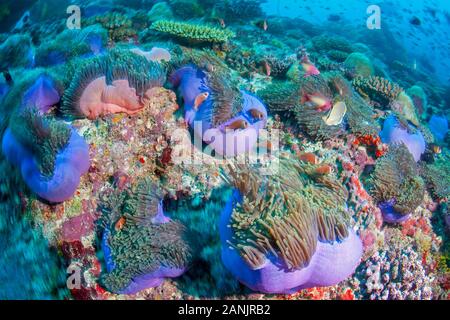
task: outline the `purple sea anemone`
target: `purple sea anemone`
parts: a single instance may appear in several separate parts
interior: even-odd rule
[[[380,137],[383,143],[392,144],[405,144],[411,154],[416,162],[420,160],[421,156],[425,151],[426,147],[426,143],[423,134],[418,130],[416,130],[411,126],[409,125],[404,126],[399,122],[395,116],[391,115],[385,120],[382,131],[380,133]],[[414,130],[417,132],[413,132]]]
[[[266,293],[292,293],[301,289],[316,286],[327,286],[337,284],[352,274],[359,263],[363,249],[361,240],[352,229],[345,202],[348,195],[347,190],[336,180],[327,174],[320,174],[309,164],[301,163],[294,159],[281,157],[280,162],[280,171],[268,177],[261,176],[256,170],[243,167],[236,169],[230,168],[235,189],[221,214],[220,225],[220,234],[222,246],[222,259],[224,264],[237,279],[253,290]]]
[[[318,286],[330,286],[338,283],[351,275],[359,263],[363,250],[361,240],[352,229],[347,229],[348,236],[341,241],[328,242],[324,241],[317,241],[314,251],[308,262],[304,266],[294,269],[288,267],[279,254],[268,253],[264,258],[264,262],[256,268],[252,268],[240,254],[238,250],[229,245],[234,237],[233,228],[229,225],[234,206],[242,201],[239,191],[235,191],[232,198],[227,204],[221,216],[220,231],[222,246],[222,260],[226,267],[244,284],[256,292],[290,294],[302,289]]]
[[[267,120],[267,110],[263,103],[255,96],[247,92],[239,90],[231,81],[224,76],[206,72],[192,65],[188,65],[179,69],[171,76],[170,80],[173,86],[178,89],[184,101],[185,120],[198,136],[202,137],[203,141],[209,144],[209,148],[218,154],[226,157],[230,157],[251,151],[255,146],[259,135],[259,131],[265,127]]]
[[[52,79],[45,75],[41,75],[29,89],[25,93],[23,98],[22,105],[28,107],[36,107],[40,112],[44,113],[48,112],[49,109],[60,101],[60,96],[54,85]]]
[[[44,120],[35,113],[24,117],[13,118],[15,124],[7,129],[2,139],[2,151],[8,161],[20,169],[23,178],[28,187],[41,198],[53,203],[62,202],[71,198],[79,185],[80,177],[89,169],[89,148],[83,138],[73,129],[62,123]]]

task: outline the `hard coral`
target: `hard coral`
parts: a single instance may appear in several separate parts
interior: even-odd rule
[[[180,38],[189,41],[187,42],[202,43],[215,43],[226,42],[230,38],[234,37],[236,35],[231,30],[225,29],[221,29],[204,25],[180,22],[174,21],[160,20],[153,23],[150,29],[155,30],[159,32],[167,34],[176,38]]]
[[[381,104],[381,106],[386,107],[393,101],[398,98],[403,89],[396,84],[384,78],[376,76],[364,77],[358,76],[353,81],[353,85],[356,89],[362,96],[377,102]]]
[[[308,163],[301,163],[287,155],[280,158],[279,170],[268,176],[262,177],[264,182],[260,182],[261,176],[257,170],[243,166],[230,167],[231,183],[236,189],[232,197],[222,213],[221,221],[222,258],[227,268],[242,282],[254,290],[271,293],[290,293],[302,288],[332,285],[344,279],[352,273],[359,262],[362,251],[361,241],[351,229],[349,216],[344,206],[348,195],[346,188],[331,176],[319,172],[315,166]]]
[[[365,55],[361,53],[356,52],[351,54],[346,58],[346,59],[344,63],[345,67],[353,71],[357,76],[368,77],[373,75],[374,73],[374,68],[372,63],[369,58]]]

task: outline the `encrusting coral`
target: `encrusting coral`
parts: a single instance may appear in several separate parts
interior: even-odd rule
[[[117,293],[133,294],[144,289],[160,285],[165,278],[176,277],[182,274],[186,269],[189,263],[191,255],[189,246],[183,238],[185,230],[183,225],[164,216],[161,197],[154,182],[146,178],[132,189],[122,198],[118,195],[107,196],[101,204],[103,214],[102,221],[102,248],[106,263],[107,271],[101,278],[101,282],[109,291]]]
[[[242,165],[230,166],[230,177],[224,176],[236,189],[234,194],[224,210],[221,219],[222,259],[230,271],[242,282],[254,290],[265,292],[289,292],[315,285],[331,285],[344,279],[354,271],[362,252],[362,246],[359,239],[350,228],[350,218],[345,208],[348,195],[348,190],[332,176],[322,172],[318,167],[307,162],[300,162],[287,154],[280,157],[279,168],[272,175],[261,177],[257,170]],[[330,264],[334,271],[333,277],[322,273],[323,264],[320,268],[315,263]],[[339,256],[341,261],[334,261]]]
[[[408,218],[411,213],[421,204],[424,198],[425,187],[425,183],[419,175],[418,167],[405,145],[401,144],[391,146],[389,152],[377,161],[374,172],[372,174],[370,180],[371,187],[370,192],[378,203],[382,211],[385,221],[390,222],[401,222]]]
[[[204,25],[181,22],[164,20],[160,20],[155,22],[151,25],[150,29],[155,30],[159,32],[167,34],[176,38],[180,38],[194,43],[198,42],[200,43],[204,42],[209,43],[225,42],[236,35],[233,31],[226,29],[221,29]]]
[[[102,55],[85,60],[75,74],[68,89],[64,93],[61,110],[64,114],[78,118],[86,117],[92,119],[111,113],[123,113],[133,114],[143,109],[148,104],[152,97],[152,89],[156,87],[162,87],[165,81],[165,72],[163,67],[158,63],[150,61],[143,57],[126,50],[113,50],[106,55]]]

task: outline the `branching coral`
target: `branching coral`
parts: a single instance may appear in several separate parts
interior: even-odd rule
[[[353,81],[353,85],[360,94],[364,97],[370,99],[379,103],[383,106],[386,107],[393,101],[398,98],[398,97],[403,90],[400,86],[384,78],[376,76],[364,77],[358,76]]]
[[[224,210],[221,221],[221,235],[223,246],[222,257],[226,266],[245,284],[255,290],[266,292],[289,292],[302,287],[312,285],[330,285],[348,276],[354,269],[359,261],[362,247],[360,242],[349,229],[350,218],[345,208],[348,193],[345,187],[331,176],[320,174],[315,165],[299,162],[288,155],[281,155],[278,171],[261,179],[261,175],[257,170],[242,166],[230,167],[230,182],[236,189],[233,199]],[[335,258],[323,257],[336,248],[335,257],[345,254],[346,258],[340,261],[341,265],[335,265],[333,277],[326,275],[325,268],[315,274],[315,257],[320,256],[325,259],[321,263],[330,263]],[[321,253],[323,242],[329,247]]]
[[[132,294],[147,288],[160,285],[165,278],[179,276],[184,272],[190,260],[191,255],[189,245],[183,240],[185,227],[178,222],[172,221],[163,215],[161,199],[154,183],[150,180],[143,180],[125,196],[125,200],[121,204],[121,198],[114,202],[106,198],[102,205],[103,218],[102,247],[108,272],[102,275],[101,282],[110,292]]]
[[[404,144],[391,146],[388,153],[377,161],[374,172],[372,173],[370,181],[371,186],[370,191],[372,195],[378,202],[382,210],[384,217],[387,222],[395,222],[402,221],[422,203],[424,197],[425,187],[425,183],[419,175],[418,167],[405,145]]]
[[[158,63],[152,62],[129,51],[114,50],[105,55],[99,56],[86,60],[76,72],[69,87],[64,94],[61,109],[62,113],[75,117],[86,117],[93,119],[106,114],[122,112],[133,114],[143,109],[149,102],[152,96],[152,89],[156,87],[162,87],[165,81],[165,73],[163,67]]]
[[[234,32],[230,30],[226,29],[221,29],[204,25],[187,23],[174,21],[160,20],[153,23],[150,29],[152,29],[175,37],[184,39],[190,42],[201,42],[218,43],[227,41],[231,38],[235,36]]]

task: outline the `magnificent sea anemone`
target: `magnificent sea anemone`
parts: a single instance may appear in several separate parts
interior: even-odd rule
[[[346,188],[329,175],[320,173],[316,166],[308,163],[301,163],[289,157],[281,156],[279,171],[260,180],[261,174],[254,170],[246,167],[231,168],[231,183],[237,188],[221,214],[220,231],[222,246],[222,260],[225,265],[240,281],[253,290],[268,293],[292,293],[303,288],[334,285],[351,275],[359,263],[362,252],[362,242],[350,226],[350,218],[346,210],[346,199],[348,195]]]
[[[41,198],[53,203],[62,202],[72,197],[78,186],[82,175],[87,172],[90,164],[88,146],[82,137],[78,135],[76,131],[62,122],[41,116],[35,109],[27,109],[15,113],[10,120],[10,126],[4,134],[2,142],[2,151],[8,161],[19,168],[25,182],[31,190]]]
[[[177,277],[184,273],[189,263],[191,255],[188,244],[184,240],[184,226],[180,223],[172,220],[165,216],[162,207],[161,195],[156,191],[156,187],[151,180],[143,180],[133,189],[129,191],[123,203],[116,203],[113,195],[106,198],[101,205],[103,213],[103,223],[101,245],[106,265],[106,270],[101,279],[102,284],[110,291],[115,293],[132,294],[147,288],[158,286],[167,278]]]
[[[193,65],[188,65],[179,69],[172,74],[170,81],[174,87],[178,88],[184,101],[185,120],[193,129],[195,133],[203,139],[216,154],[228,157],[251,151],[256,144],[260,130],[265,127],[267,119],[266,107],[257,97],[247,92],[239,90],[223,73],[211,73],[200,69]]]

